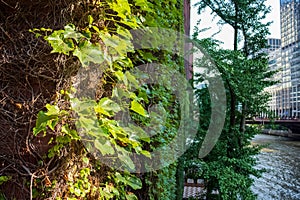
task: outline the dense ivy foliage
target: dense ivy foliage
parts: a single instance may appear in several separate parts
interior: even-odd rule
[[[176,163],[170,165],[156,171],[136,175],[128,173],[139,168],[133,160],[129,153],[143,154],[146,158],[151,156],[150,152],[169,143],[177,132],[180,118],[179,105],[172,91],[161,85],[139,85],[138,78],[128,70],[142,64],[156,62],[173,69],[183,72],[183,60],[171,52],[160,50],[159,48],[135,50],[131,40],[132,36],[129,30],[151,26],[165,28],[170,28],[181,33],[183,26],[183,1],[156,1],[136,0],[132,1],[122,0],[109,0],[104,2],[96,2],[93,6],[101,11],[95,13],[91,12],[87,17],[86,27],[76,26],[76,22],[66,25],[62,30],[54,30],[43,28],[30,30],[38,37],[42,36],[52,46],[52,53],[58,53],[78,58],[83,67],[88,68],[95,65],[100,67],[101,73],[98,81],[102,88],[106,88],[101,96],[80,98],[76,96],[82,88],[71,87],[61,91],[57,96],[57,101],[46,105],[46,110],[40,111],[37,117],[36,126],[33,130],[34,135],[53,132],[57,135],[49,143],[53,144],[48,154],[49,158],[56,157],[63,158],[63,152],[75,143],[82,142],[86,145],[81,159],[83,163],[77,178],[67,182],[69,189],[65,195],[70,199],[85,199],[89,198],[110,199],[174,199],[176,195]],[[136,124],[147,126],[152,125],[155,120],[159,123],[162,116],[153,112],[149,113],[147,107],[151,104],[157,104],[166,112],[164,128],[155,133],[155,137],[150,137],[135,125],[131,124],[126,127],[120,125],[116,119],[119,111],[130,109],[130,114]],[[118,166],[118,162],[125,163],[125,171],[118,171],[106,167],[93,160],[102,159],[109,155],[118,157],[110,160],[112,166]],[[92,180],[92,172],[102,173],[100,183],[95,184]],[[174,155],[161,155],[159,161],[163,163],[169,160]],[[51,187],[44,195],[52,195],[50,191],[55,191],[55,180],[51,180]],[[96,148],[101,154],[91,151],[87,151]],[[82,145],[75,145],[76,148],[82,148]],[[151,116],[152,124],[148,121]],[[121,99],[131,100],[129,102]]]

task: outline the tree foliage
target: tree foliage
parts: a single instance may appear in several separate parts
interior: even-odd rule
[[[268,71],[267,58],[264,50],[267,46],[266,37],[268,34],[268,27],[269,23],[262,22],[269,10],[265,5],[265,0],[250,1],[246,0],[238,0],[218,1],[204,0],[197,3],[199,15],[205,8],[210,8],[212,13],[221,18],[220,23],[229,25],[233,28],[234,32],[233,38],[234,42],[233,50],[225,50],[219,47],[218,41],[211,39],[205,39],[199,40],[197,37],[202,33],[196,32],[194,35],[195,38],[208,53],[222,75],[226,90],[228,106],[227,117],[223,131],[214,149],[210,152],[208,156],[202,159],[195,159],[198,151],[209,124],[210,110],[212,105],[209,99],[209,94],[207,88],[197,88],[196,92],[199,102],[202,121],[198,134],[193,146],[186,155],[187,159],[187,168],[193,167],[197,169],[193,176],[205,179],[205,184],[207,191],[206,195],[208,199],[256,199],[250,188],[253,183],[251,175],[258,176],[262,172],[255,169],[256,160],[253,156],[259,152],[259,148],[251,146],[250,140],[259,132],[255,128],[245,126],[246,117],[251,118],[263,110],[268,99],[268,95],[263,93],[263,89],[273,83],[267,80],[274,73]],[[196,83],[200,83],[204,80],[202,75],[198,74],[195,79]],[[211,192],[217,190],[217,195]]]

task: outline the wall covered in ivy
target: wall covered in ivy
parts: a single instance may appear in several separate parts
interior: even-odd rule
[[[59,0],[49,1],[0,1],[0,52],[2,56],[0,64],[1,87],[0,116],[1,135],[0,166],[0,198],[13,199],[143,199],[176,199],[176,180],[177,162],[172,163],[158,170],[149,170],[150,166],[143,166],[143,163],[136,163],[130,152],[149,158],[154,150],[167,145],[174,137],[179,126],[180,116],[180,106],[171,90],[158,84],[150,84],[138,85],[138,77],[132,70],[147,63],[159,63],[184,75],[184,66],[183,59],[172,51],[163,50],[156,47],[136,50],[130,30],[142,29],[146,27],[168,28],[182,34],[184,28],[183,15],[183,1],[170,0],[166,1],[150,0],[115,0],[97,1],[73,0],[63,1]],[[158,104],[166,113],[164,128],[156,133],[154,137],[131,137],[138,129],[137,125],[145,126],[149,125],[149,108],[153,104]],[[125,128],[118,123],[119,113],[129,108],[129,114],[136,125]],[[163,163],[170,159],[169,155],[159,154],[159,162]],[[84,82],[83,77],[78,77],[82,70],[87,70],[88,82]],[[110,167],[105,160],[110,154],[112,158]],[[149,168],[145,174],[137,169]],[[99,154],[89,150],[96,149]],[[153,116],[159,122],[159,116]]]

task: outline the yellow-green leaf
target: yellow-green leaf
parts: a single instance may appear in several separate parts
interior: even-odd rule
[[[47,103],[46,107],[48,111],[45,113],[47,116],[52,116],[50,115],[57,116],[58,116],[60,111],[61,110],[57,107],[59,106],[48,104]]]
[[[91,62],[96,64],[100,64],[104,62],[104,58],[103,53],[99,44],[92,44],[91,42],[85,41],[79,47],[74,50],[73,55],[77,57],[79,57],[78,58],[84,67],[87,67]]]
[[[58,118],[58,116],[54,115],[45,115],[47,114],[43,111],[40,111],[38,114],[36,122],[36,126],[33,129],[33,133],[35,136],[42,131],[45,132],[46,132],[46,127],[50,125],[51,127],[49,128],[54,129],[55,124],[51,124],[53,120],[56,122],[57,122]]]
[[[64,30],[57,30],[59,31],[55,31],[50,35],[45,37],[45,40],[47,40],[53,49],[51,52],[52,53],[62,53],[68,55],[70,51],[74,50],[74,44],[71,39],[66,40],[63,38]]]
[[[111,155],[115,153],[115,151],[110,141],[108,140],[103,139],[101,138],[97,138],[99,139],[95,140],[95,144],[94,142],[96,148],[100,151],[102,155],[106,155],[109,154]]]
[[[64,26],[65,30],[63,34],[63,37],[66,38],[74,39],[77,43],[81,40],[79,39],[86,37],[79,32],[75,30],[75,26],[72,24],[68,24],[70,25],[66,25],[65,28]]]
[[[119,105],[110,99],[106,97],[104,98],[102,98],[99,102],[97,106],[95,107],[95,111],[98,113],[103,114],[109,116],[111,116],[110,112],[116,113],[120,111],[121,109]]]
[[[141,154],[142,154],[149,158],[151,158],[151,153],[149,151],[143,150],[142,149]]]
[[[135,112],[145,117],[148,117],[148,115],[146,111],[140,103],[135,100],[134,100],[132,101],[131,102],[131,107],[130,109]]]

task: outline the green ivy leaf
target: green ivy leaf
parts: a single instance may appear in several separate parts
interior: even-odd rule
[[[57,124],[59,120],[58,117],[55,118],[51,120],[49,120],[47,121],[47,125],[53,132],[54,130],[54,129]]]
[[[95,129],[97,129],[98,125],[98,121],[95,115],[94,116],[90,116],[89,118],[81,116],[78,121],[78,123],[76,123],[76,126],[78,126],[78,128],[82,128],[86,130],[87,131],[91,131]]]
[[[136,100],[132,100],[134,101],[131,101],[131,107],[130,109],[135,112],[145,117],[148,117],[148,115],[146,111],[140,103],[139,104]]]
[[[42,132],[46,132],[46,129],[47,125],[50,125],[53,130],[54,127],[54,123],[52,126],[51,123],[52,120],[56,121],[58,120],[58,116],[54,115],[48,115],[43,111],[39,111],[37,118],[36,125],[33,129],[33,133],[35,137],[38,133]]]
[[[113,55],[117,53],[120,56],[114,56],[114,60],[120,59],[120,57],[126,57],[126,54],[129,52],[133,52],[134,50],[133,46],[130,39],[122,38],[116,35],[112,35],[112,37],[109,33],[105,32],[103,32],[99,34],[100,37],[104,43],[106,47],[110,47],[109,52],[108,50],[109,55]]]
[[[92,24],[94,20],[92,16],[90,15],[88,15],[88,24],[91,25],[92,25]]]
[[[123,72],[119,70],[120,71],[117,71],[113,74],[119,79],[117,80],[123,81],[124,77],[124,73]]]
[[[120,87],[116,86],[118,87],[113,88],[112,95],[112,97],[116,97],[118,99],[122,99],[122,97],[126,97],[128,96],[128,92],[124,89]]]
[[[130,194],[126,194],[126,200],[138,200],[137,196],[135,194],[131,193]]]
[[[135,86],[135,88],[139,88],[139,83],[135,77],[136,76],[134,76],[128,71],[126,71],[125,74],[126,77],[129,82]]]
[[[118,13],[118,16],[122,18],[122,19],[126,19],[126,16],[131,14],[131,11],[130,6],[127,0],[116,0],[116,2],[113,2],[111,6],[111,7],[114,11]]]
[[[11,178],[11,176],[0,176],[0,185],[4,183],[5,182],[9,181]]]
[[[82,160],[84,163],[88,165],[89,163],[89,158],[87,157],[83,157]]]
[[[49,28],[45,28],[44,27],[40,28],[41,31],[48,32],[49,32],[53,30]]]
[[[57,136],[56,138],[56,142],[59,144],[63,144],[61,145],[66,144],[70,143],[71,139],[69,136]]]
[[[99,138],[95,140],[95,144],[94,142],[96,148],[100,151],[102,155],[106,155],[109,154],[111,155],[115,153],[115,151],[110,141],[109,140],[101,139],[103,138]]]
[[[80,117],[81,116],[91,116],[89,115],[93,112],[94,108],[97,104],[95,100],[89,100],[91,99],[85,100],[80,100],[76,98],[72,98],[71,101],[72,109],[78,113]]]
[[[65,28],[64,26],[65,30],[63,34],[64,38],[68,38],[73,39],[78,43],[82,37],[83,38],[86,37],[79,32],[75,30],[75,26],[72,24],[68,24],[70,25],[66,25]]]
[[[71,137],[71,139],[75,140],[79,140],[80,138],[77,132],[78,131],[72,130],[70,129],[67,124],[65,125],[63,125],[61,129],[61,132],[66,134]]]
[[[151,153],[150,152],[146,150],[142,150],[141,153],[142,154],[147,157],[150,158],[151,158]]]
[[[105,197],[105,199],[112,199],[114,196],[115,195],[109,192],[112,190],[112,189],[110,185],[106,184],[106,187],[105,188],[101,188],[100,186],[99,191],[101,197]]]
[[[135,169],[135,166],[132,160],[128,154],[128,153],[125,149],[118,146],[116,146],[118,150],[118,157],[125,165],[131,169]]]
[[[101,106],[97,105],[95,108],[95,112],[101,114],[111,117],[112,115],[107,111],[103,108]]]
[[[51,35],[47,36],[45,36],[45,40],[49,42],[49,43],[53,49],[51,52],[52,53],[62,53],[66,55],[69,55],[69,52],[74,50],[74,44],[72,40],[64,40],[63,38],[64,30],[57,30],[59,31],[54,31]]]
[[[138,98],[134,92],[130,92],[129,94],[129,98],[135,100],[140,100]]]
[[[138,98],[144,99],[143,100],[147,103],[149,103],[149,100],[147,95],[146,90],[140,90],[138,94]]]
[[[116,176],[117,181],[119,181],[125,184],[126,185],[130,186],[131,188],[135,190],[143,188],[142,187],[142,183],[140,179],[136,177],[127,175],[128,176],[123,176],[118,172],[117,171]]]
[[[59,110],[58,106],[49,104],[47,104],[46,107],[48,111],[45,113],[47,116],[52,116],[50,115],[57,116],[58,116],[60,112],[60,108]]]
[[[147,61],[147,62],[151,62],[156,61],[159,59],[153,55],[153,53],[148,52],[144,52],[140,51],[141,56],[142,54],[143,59]]]
[[[68,197],[68,200],[77,200],[77,198],[73,197]],[[74,193],[74,192],[73,191],[73,193]]]
[[[134,0],[136,6],[137,6],[141,7],[143,11],[151,11],[150,7],[149,9],[148,1],[146,0]]]
[[[92,44],[92,43],[88,41],[84,41],[79,47],[74,50],[73,55],[77,57],[79,57],[78,58],[83,66],[86,67],[91,63],[100,64],[104,62],[104,57],[103,52],[99,44]]]
[[[129,40],[133,39],[132,38],[132,35],[130,31],[127,29],[121,26],[117,25],[117,35],[118,33],[121,37],[122,35],[122,38]]]
[[[129,127],[125,127],[124,129],[129,135],[129,139],[134,140],[139,140],[144,141],[149,143],[150,142],[150,138],[147,134],[142,128],[138,126],[134,126],[133,124],[128,124]]]
[[[106,97],[100,100],[98,104],[95,108],[95,112],[109,116],[113,116],[110,114],[111,112],[115,113],[119,112],[121,109],[119,105],[110,99]]]

